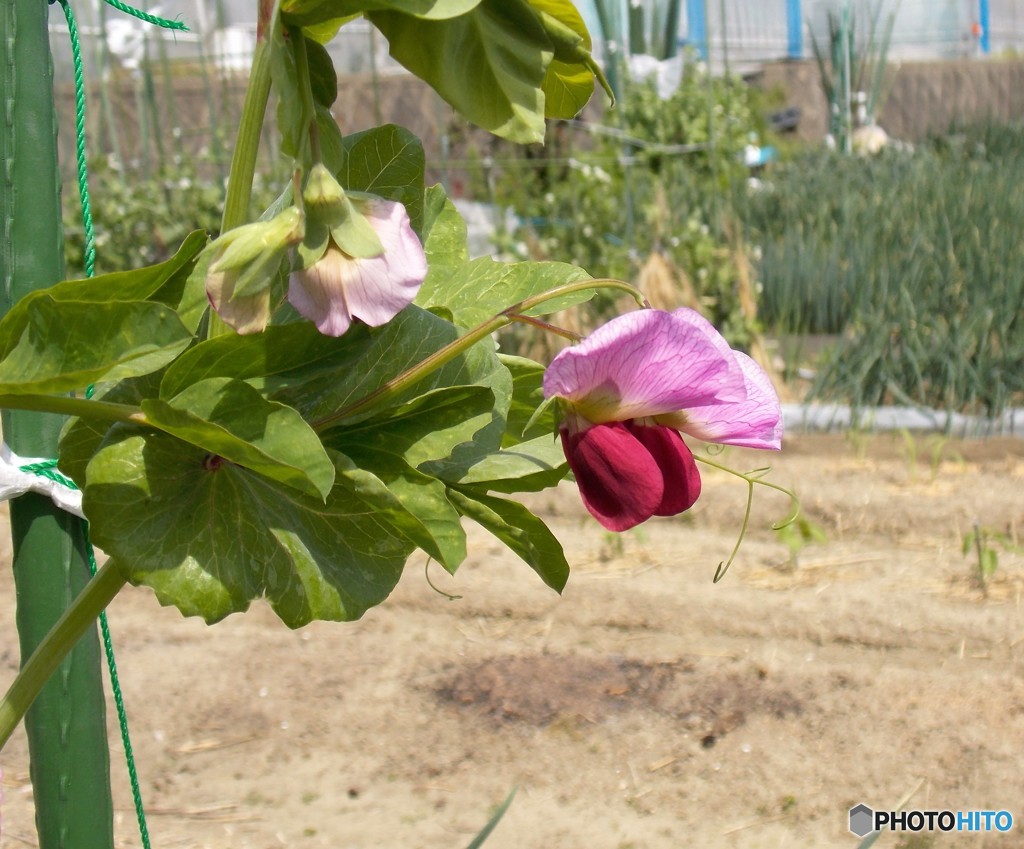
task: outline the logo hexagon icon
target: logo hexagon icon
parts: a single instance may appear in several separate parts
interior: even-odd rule
[[[864,837],[873,830],[873,810],[863,803],[860,803],[849,810],[849,830],[855,835],[859,837]]]

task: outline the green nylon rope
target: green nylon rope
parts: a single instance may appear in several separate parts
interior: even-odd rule
[[[79,190],[84,228],[84,264],[87,278],[95,275],[95,239],[88,185],[88,174],[85,141],[85,98],[83,65],[76,21],[70,5],[64,0],[60,0],[68,27],[73,60],[76,115],[76,154]]]
[[[93,277],[95,273],[95,236],[88,185],[88,172],[85,139],[85,93],[83,65],[78,31],[74,15],[67,0],[59,0],[68,26],[73,61],[76,111],[76,160],[84,233],[86,276]],[[107,617],[104,610],[99,617],[102,638],[120,730],[143,849],[151,849],[149,835],[121,687],[119,681]],[[144,22],[177,31],[188,31],[187,25],[179,21],[171,21],[148,14],[116,0],[105,0],[109,5]],[[20,470],[49,479],[70,489],[79,489],[73,481],[56,471],[57,460],[50,460],[24,466]],[[95,577],[97,565],[88,534],[88,522],[83,520],[85,542],[90,573]],[[86,397],[91,397],[94,389],[91,385],[86,391]]]

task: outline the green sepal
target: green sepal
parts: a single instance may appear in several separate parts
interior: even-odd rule
[[[310,172],[302,194],[307,218],[307,235],[299,249],[300,268],[309,268],[321,259],[328,246],[328,240],[332,239],[339,248],[350,257],[365,258],[379,256],[384,250],[379,237],[370,223],[351,201],[337,180],[323,164],[317,163]]]

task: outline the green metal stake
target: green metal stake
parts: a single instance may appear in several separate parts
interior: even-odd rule
[[[0,258],[0,307],[4,312],[29,291],[52,284],[63,277],[63,253],[51,60],[47,30],[47,5],[39,0],[4,0],[0,5],[0,44],[4,45],[0,68]],[[113,820],[99,642],[92,627],[50,679],[26,717],[40,849],[113,849]],[[89,581],[82,524],[41,496],[23,495],[11,503],[18,628],[24,661],[71,601]],[[28,457],[54,457],[61,420],[48,414],[11,411],[3,414],[3,437],[15,453]]]

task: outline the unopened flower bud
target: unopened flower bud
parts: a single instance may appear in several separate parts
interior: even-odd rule
[[[212,243],[206,250],[211,253],[206,278],[206,292],[211,305],[224,322],[241,334],[261,332],[269,322],[274,283],[283,279],[282,267],[289,249],[302,241],[304,230],[304,216],[297,207],[291,206],[267,221],[258,221],[230,230]]]

